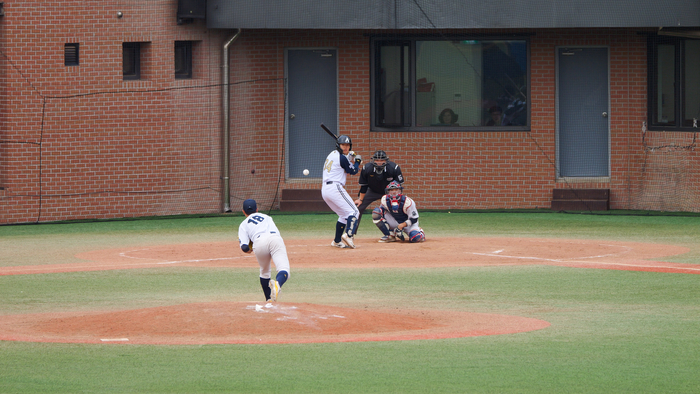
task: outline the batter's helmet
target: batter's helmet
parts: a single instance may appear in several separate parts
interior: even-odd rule
[[[352,142],[350,138],[346,135],[340,135],[337,139],[336,144],[336,148],[342,155],[342,149],[340,148],[340,144],[348,144],[350,145],[350,149],[352,149]]]

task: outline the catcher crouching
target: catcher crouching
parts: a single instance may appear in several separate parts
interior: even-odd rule
[[[426,238],[423,229],[419,227],[418,214],[415,203],[411,198],[402,194],[403,187],[398,181],[393,181],[385,188],[385,195],[381,198],[381,202],[380,206],[374,209],[372,213],[373,222],[375,223],[383,235],[378,242],[385,242],[408,241],[411,243],[424,242]]]

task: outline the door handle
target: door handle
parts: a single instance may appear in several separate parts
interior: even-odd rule
[[[294,119],[295,117],[295,115],[294,114],[290,114],[290,119]]]
[[[607,112],[603,112],[602,115],[602,117],[607,118],[608,114]]]

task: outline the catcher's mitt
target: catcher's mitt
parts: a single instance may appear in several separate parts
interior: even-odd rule
[[[400,240],[401,241],[405,241],[405,235],[403,231],[399,229],[396,229],[395,231],[395,235],[396,239]]]

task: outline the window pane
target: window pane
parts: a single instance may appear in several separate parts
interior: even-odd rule
[[[409,53],[409,44],[405,42],[395,43],[378,43],[377,60],[378,66],[376,71],[376,100],[375,123],[379,126],[410,126],[410,113]]]
[[[175,77],[178,78],[192,78],[192,42],[186,41],[176,41],[174,51],[175,59],[174,57]]]
[[[416,46],[416,126],[445,126],[447,122],[444,116],[450,117],[449,124],[457,126],[513,125],[522,126],[527,125],[527,43],[523,40],[506,41],[494,40],[477,41],[473,40],[459,41],[417,41]]]
[[[140,43],[123,43],[123,79],[140,79]]]
[[[675,73],[675,45],[671,44],[659,44],[658,49],[657,74],[657,89],[656,106],[653,118],[654,124],[675,125],[675,93],[674,89]]]
[[[685,65],[684,69],[685,73],[684,78],[684,116],[683,127],[694,127],[694,119],[700,120],[700,41],[696,40],[685,40]]]

